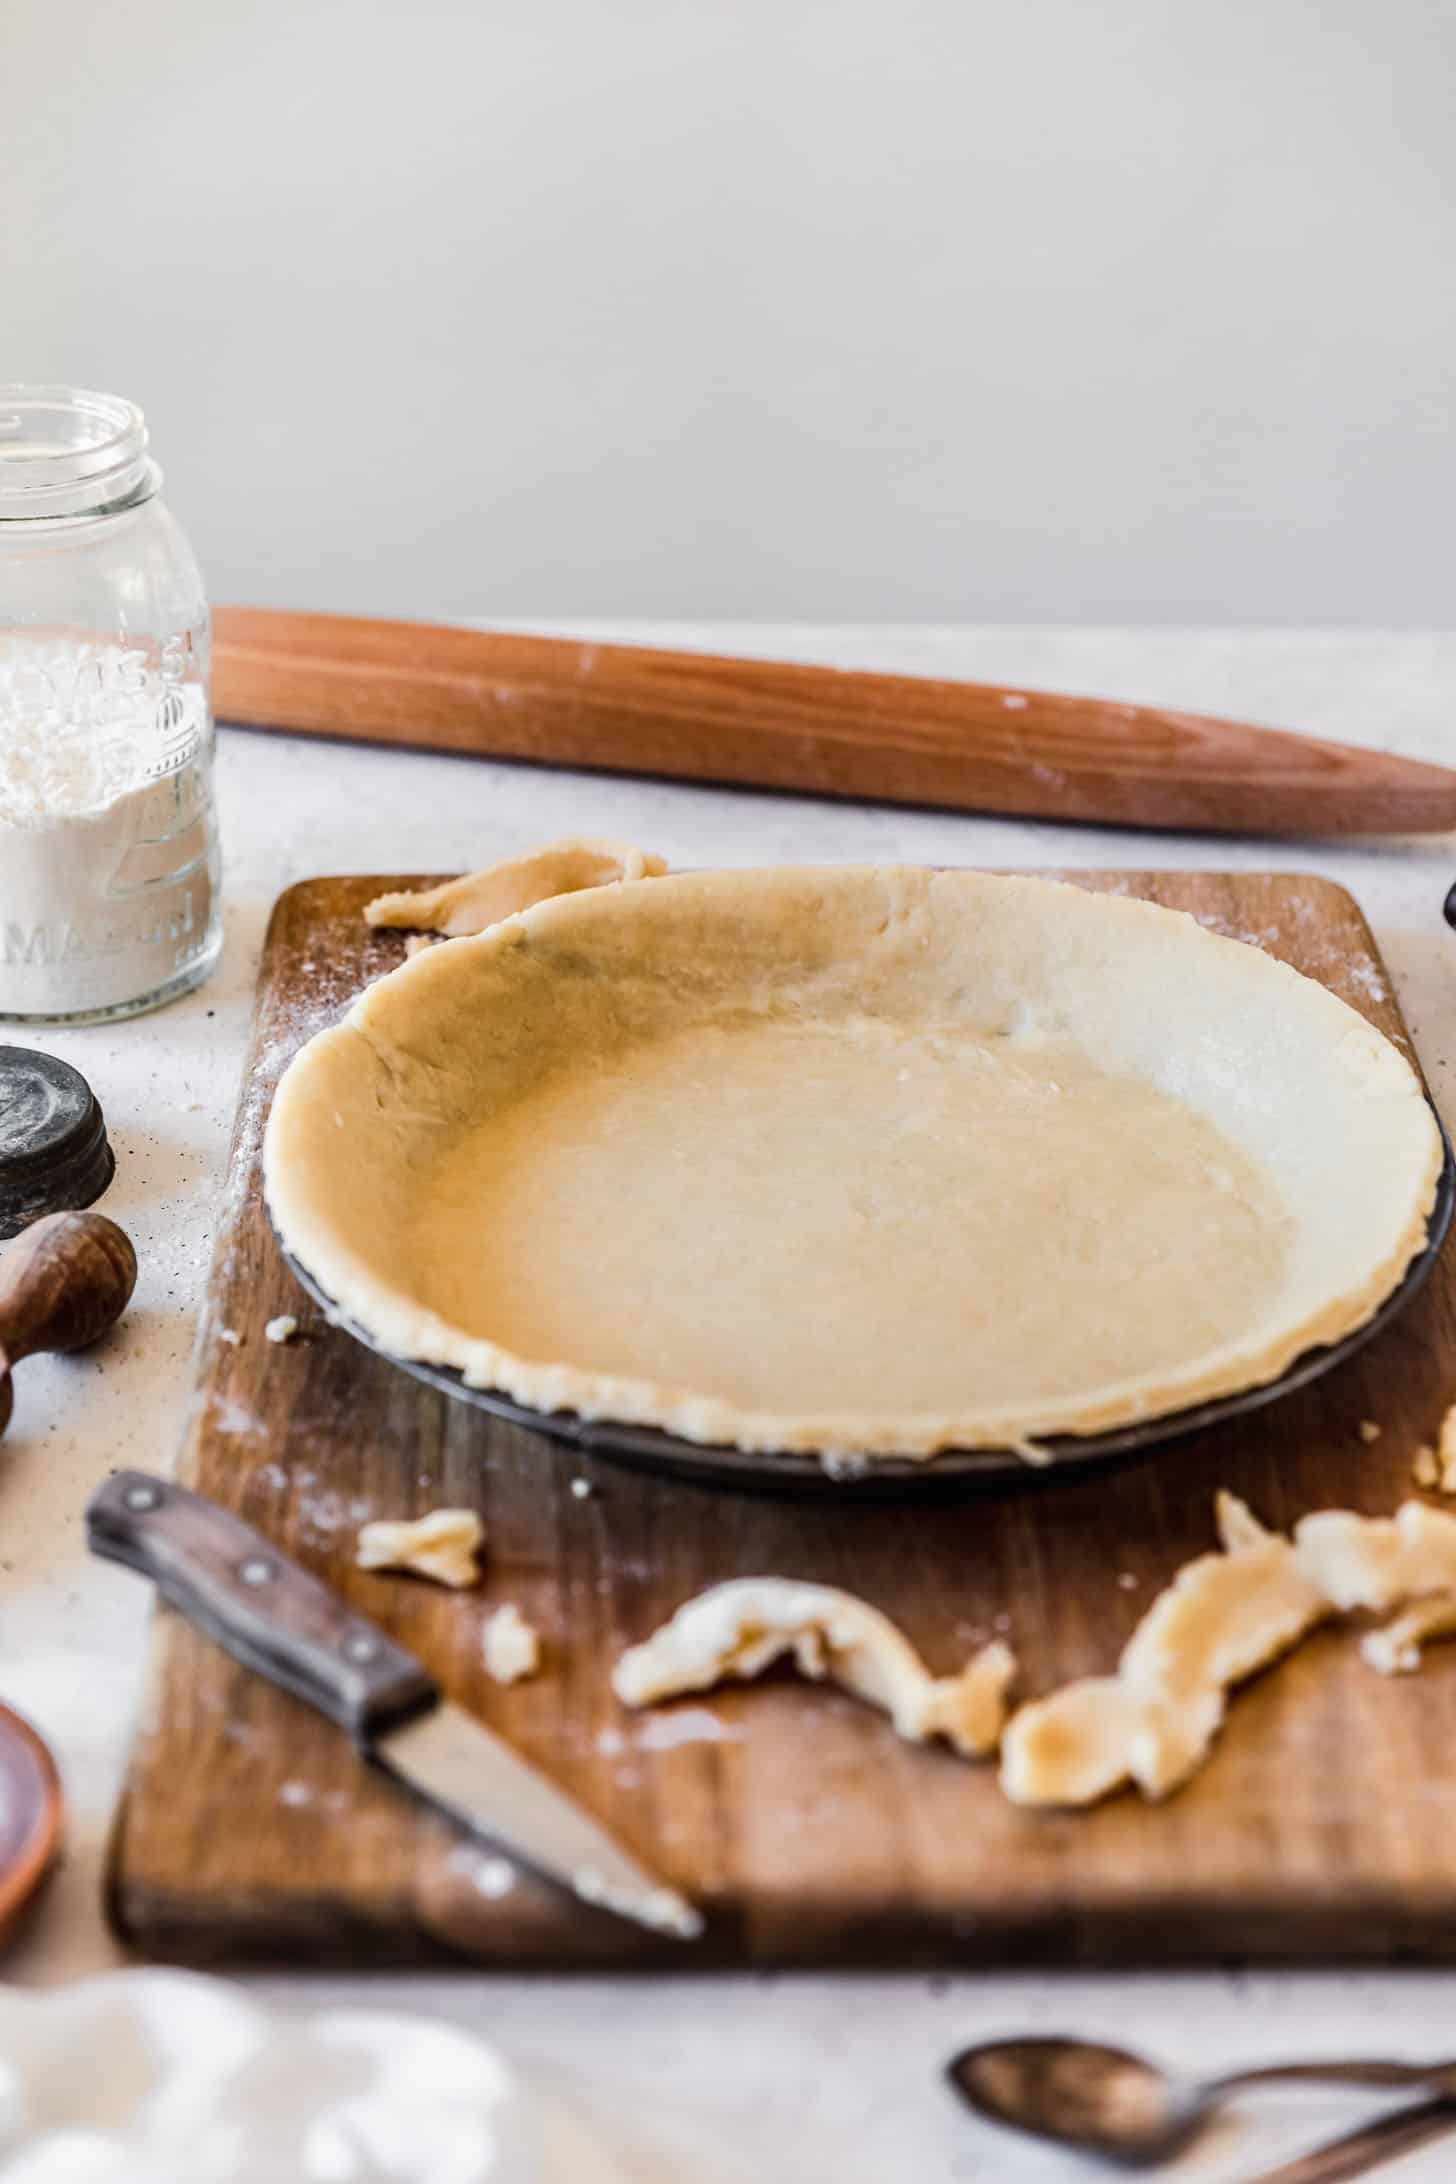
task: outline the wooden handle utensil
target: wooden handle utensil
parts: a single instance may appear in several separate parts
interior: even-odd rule
[[[117,1321],[132,1296],[137,1274],[136,1254],[126,1233],[105,1215],[90,1211],[69,1211],[46,1216],[22,1231],[0,1254],[0,1435],[6,1430],[13,1406],[12,1367],[30,1354],[43,1351],[67,1352],[93,1344]]]
[[[53,1757],[36,1729],[9,1708],[0,1704],[0,1945],[5,1942],[48,1872],[59,1848],[64,1816],[63,1793]]]
[[[230,607],[215,614],[214,694],[219,717],[236,723],[495,757],[843,797],[1145,827],[1307,836],[1456,829],[1456,770],[1199,714],[1030,690],[410,623]]]

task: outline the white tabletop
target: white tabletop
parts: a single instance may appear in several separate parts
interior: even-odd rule
[[[84,1557],[80,1518],[86,1495],[111,1465],[167,1465],[177,1442],[264,921],[278,890],[309,873],[468,867],[575,829],[634,839],[683,863],[882,859],[1002,865],[1221,865],[1320,870],[1352,887],[1372,920],[1448,1121],[1456,1122],[1456,938],[1442,926],[1441,899],[1456,870],[1451,838],[1341,845],[1147,836],[696,789],[230,732],[220,738],[219,785],[227,867],[227,952],[212,985],[161,1014],[119,1026],[33,1039],[83,1068],[103,1100],[119,1162],[106,1207],[135,1237],[142,1269],[135,1302],[119,1333],[96,1354],[21,1368],[14,1422],[0,1450],[0,1695],[33,1718],[57,1751],[71,1806],[68,1858],[2,1975],[44,1985],[115,1962],[98,1903],[102,1851],[139,1677],[148,1588]],[[327,1991],[434,2011],[475,2025],[586,2120],[642,2184],[791,2184],[824,2168],[841,2184],[1071,2177],[1082,2169],[973,2125],[936,2082],[944,2055],[973,2038],[1016,2029],[1074,2028],[1133,2042],[1199,2069],[1285,2053],[1451,2049],[1449,1983],[1441,1973],[1240,1973],[1178,1976],[1055,1973],[930,1976],[738,1976],[684,1980],[491,1976],[328,1980]],[[1237,715],[1434,758],[1456,758],[1456,635],[837,628],[579,626],[584,633],[1077,690]],[[1357,2112],[1325,2100],[1212,2141],[1178,2173],[1232,2180],[1352,2120]],[[1456,2137],[1385,2172],[1411,2181],[1456,2175]],[[299,1973],[255,1982],[275,1995],[322,1992]]]

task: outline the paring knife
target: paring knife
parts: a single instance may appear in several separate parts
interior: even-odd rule
[[[700,1935],[704,1923],[693,1906],[627,1855],[599,1825],[484,1726],[444,1696],[419,1661],[244,1521],[208,1499],[145,1472],[123,1470],[98,1489],[85,1512],[90,1549],[149,1578],[168,1602],[236,1658],[345,1729],[369,1758],[423,1799],[588,1903],[684,1941]]]
[[[851,798],[1134,826],[1309,836],[1456,829],[1456,771],[1430,763],[1179,710],[1028,689],[436,625],[224,606],[213,615],[213,691],[218,718],[228,722],[503,758]]]

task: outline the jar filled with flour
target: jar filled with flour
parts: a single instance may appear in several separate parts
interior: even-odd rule
[[[164,503],[141,412],[124,400],[75,388],[0,386],[0,1019],[40,1023],[113,1019],[155,1007],[203,981],[220,953],[219,863],[213,802],[208,610],[196,561]]]

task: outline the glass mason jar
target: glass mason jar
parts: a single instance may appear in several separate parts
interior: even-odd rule
[[[221,950],[220,871],[213,800],[208,611],[199,571],[185,538],[160,499],[161,473],[149,455],[144,417],[129,401],[73,388],[0,385],[0,1019],[41,1024],[115,1019],[148,1010],[198,985],[213,969]]]

